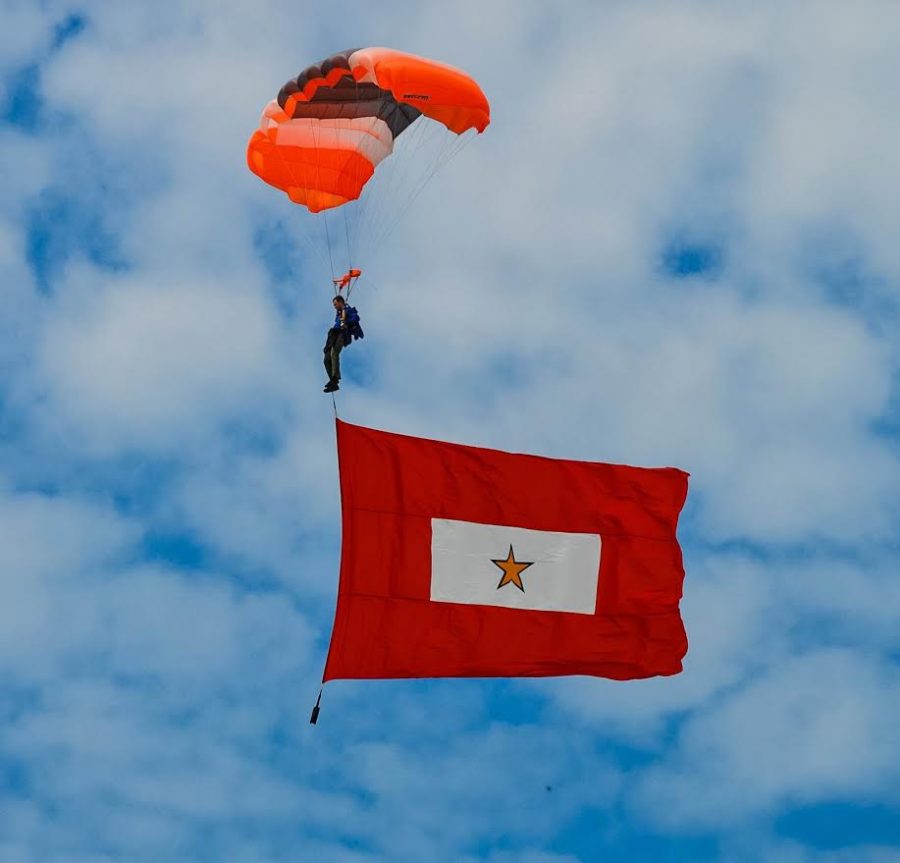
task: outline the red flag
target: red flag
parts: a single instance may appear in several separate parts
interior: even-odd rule
[[[472,676],[539,676],[584,674],[625,680],[680,672],[688,643],[678,608],[684,573],[676,532],[677,519],[686,498],[688,474],[675,468],[646,468],[545,458],[421,439],[336,422],[342,499],[343,546],[337,610],[324,679]]]

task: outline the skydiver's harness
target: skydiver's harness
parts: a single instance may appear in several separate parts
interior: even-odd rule
[[[360,317],[356,308],[345,304],[343,308],[336,313],[334,325],[331,330],[343,331],[344,337],[344,345],[347,346],[354,340],[364,338],[364,333],[360,321]]]

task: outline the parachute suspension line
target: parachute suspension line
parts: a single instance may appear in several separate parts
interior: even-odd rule
[[[362,202],[360,224],[365,226],[361,233],[366,237],[366,247],[365,252],[360,254],[367,259],[373,251],[371,237],[375,230],[376,225],[380,222],[384,209],[390,205],[391,198],[390,191],[394,180],[397,174],[397,159],[395,153],[396,141],[403,138],[391,140],[391,153],[386,156],[369,182],[368,193],[361,196]],[[380,120],[374,116],[370,122],[370,133],[374,136],[376,132],[376,127]]]
[[[343,207],[345,223],[345,236],[347,244],[347,272],[351,271],[360,261],[359,237],[362,231],[362,215],[369,196],[365,193],[362,181],[366,170],[362,160],[354,160],[354,188],[360,186],[360,193],[355,200],[349,202]],[[368,134],[375,138],[375,130],[379,120],[374,115],[369,121]],[[360,98],[360,81],[355,73],[353,79],[356,98]],[[357,122],[362,119],[358,117]]]
[[[375,174],[369,181],[367,192],[361,196],[358,219],[359,231],[365,247],[358,250],[361,258],[369,259],[376,249],[371,241],[385,209],[390,204],[391,198],[390,191],[397,173],[396,139],[391,144],[391,151],[380,164]],[[370,126],[371,134],[375,134],[377,118],[373,118]]]
[[[397,190],[398,200],[391,213],[380,211],[377,223],[373,223],[369,232],[372,245],[379,245],[396,229],[415,201],[438,171],[447,165],[475,137],[472,130],[460,135],[449,134],[439,123],[427,122],[425,118],[419,118],[408,132],[400,139],[406,160],[415,160],[422,150],[435,151],[429,169],[418,179]],[[399,172],[395,169],[388,179],[388,189],[392,185]],[[391,196],[386,193],[381,198],[383,203]]]
[[[324,226],[326,240],[326,244],[328,251],[328,263],[332,280],[335,278],[335,271],[332,246],[328,224],[327,215],[327,210],[322,210],[320,214],[311,214],[317,223],[320,216]],[[321,186],[320,134],[318,126],[314,124],[311,127],[313,143],[313,147],[315,152],[315,183],[317,187]]]
[[[358,199],[348,201],[339,207],[343,221],[344,227],[345,254],[343,262],[339,264],[339,269],[345,265],[347,273],[354,265],[354,245],[351,239],[351,232],[355,234],[355,224],[351,230],[352,209]],[[339,134],[343,142],[345,139],[349,149],[352,149],[353,138],[352,129],[340,127]],[[352,176],[354,189],[361,177],[359,161],[352,160]],[[359,98],[359,82],[350,70],[356,97]],[[354,122],[359,122],[357,117]]]
[[[345,231],[346,249],[346,258],[348,270],[349,273],[353,268],[353,250],[351,244],[349,227],[348,222],[347,205],[340,208],[342,211]],[[349,300],[350,289],[351,285],[348,285],[347,297]]]
[[[324,265],[326,262],[324,254],[319,243],[315,242],[308,232],[300,230],[299,234],[303,239],[307,247],[315,253]],[[284,169],[298,187],[300,186],[297,176],[293,167],[290,162],[282,157],[276,147],[275,154],[279,163]]]
[[[363,248],[363,237],[366,232],[366,227],[369,223],[369,217],[372,207],[370,202],[373,198],[373,188],[378,189],[378,180],[382,169],[380,168],[369,178],[360,195],[357,199],[347,204],[343,209],[348,210],[352,208],[352,217],[354,225],[354,236],[351,251],[352,260],[348,260],[348,269],[353,267],[354,263],[366,257],[367,248]],[[376,127],[380,120],[373,116],[369,122],[368,134],[376,138]],[[360,183],[363,169],[360,163],[356,163],[355,183]],[[356,85],[358,94],[359,81]]]
[[[322,216],[325,228],[326,240],[328,248],[329,260],[332,278],[333,281],[335,277],[335,271],[333,257],[331,240],[328,225],[327,210],[322,210]]]
[[[374,248],[380,245],[387,235],[386,226],[397,218],[397,214],[405,213],[409,189],[403,187],[409,185],[410,176],[408,165],[415,162],[417,157],[435,137],[435,127],[442,128],[420,116],[410,126],[399,139],[398,152],[392,152],[391,171],[387,176],[383,194],[379,195],[377,218],[373,219],[370,240]]]
[[[330,262],[331,250],[329,244],[329,261],[327,262],[324,254],[321,248],[321,243],[314,240],[307,231],[299,231],[309,249],[313,249],[323,264],[329,263],[333,276],[334,272],[333,262]],[[279,162],[294,182],[296,187],[302,188],[303,184],[299,180],[294,168],[290,161],[281,157],[277,148],[274,150]],[[316,151],[316,159],[317,183],[318,181],[318,165],[319,161],[318,154],[318,132],[315,128],[313,132]],[[304,214],[315,221],[314,216],[310,213]]]
[[[339,271],[344,265],[348,270],[352,265],[353,256],[351,247],[348,208],[352,201],[347,201],[338,208],[340,212],[340,218],[343,222],[345,251],[344,255],[339,255],[338,266]],[[340,125],[340,119],[336,119],[335,131],[341,147],[351,151],[353,142],[353,130]],[[358,178],[359,168],[357,162],[352,161],[354,183]],[[354,84],[358,92],[358,84],[354,80]]]
[[[361,253],[358,247],[361,224],[360,216],[364,202],[368,200],[368,195],[362,193],[359,197],[347,201],[338,207],[344,224],[344,243],[346,255],[338,254],[336,263],[338,270],[343,268],[350,272],[358,262]],[[354,150],[357,143],[356,138],[360,133],[359,124],[363,118],[353,118],[353,126],[336,125],[333,132],[338,138],[342,149]],[[361,160],[357,159],[350,162],[351,167],[344,169],[351,172],[352,186],[362,188],[366,164]],[[352,80],[357,100],[360,95],[360,81],[356,74],[352,74]],[[375,126],[379,121],[377,117],[371,117],[368,133],[375,138]],[[340,241],[335,241],[333,252],[337,253]]]
[[[394,231],[413,204],[437,172],[450,163],[469,143],[473,139],[474,135],[471,130],[459,135],[454,135],[446,142],[441,145],[429,169],[425,174],[414,186],[398,210],[393,219],[386,220],[376,238],[376,242],[382,242]],[[423,141],[420,140],[416,152],[423,147]]]

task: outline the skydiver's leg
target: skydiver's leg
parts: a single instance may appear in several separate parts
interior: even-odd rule
[[[344,346],[343,339],[340,338],[335,339],[331,349],[331,376],[334,381],[339,381],[341,377],[340,366],[340,354]]]
[[[328,381],[323,391],[327,393],[333,392],[338,389],[339,364],[335,365],[335,358],[334,349],[336,344],[340,341],[337,337],[338,333],[333,330],[329,330],[323,350],[323,360],[326,373],[328,377]]]
[[[335,330],[329,330],[327,334],[326,340],[323,351],[324,353],[324,365],[326,373],[330,379],[334,378],[332,360],[332,350],[337,340]]]

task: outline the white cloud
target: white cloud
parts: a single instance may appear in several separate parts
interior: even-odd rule
[[[79,629],[77,610],[70,605],[70,600],[79,594],[79,583],[121,560],[137,537],[138,526],[106,507],[100,507],[87,501],[45,495],[4,493],[0,500],[0,589],[4,598],[0,606],[0,665],[6,673],[21,677],[22,681],[36,681],[55,674],[60,660],[73,643],[89,634]]]
[[[404,830],[386,835],[379,830],[379,842],[390,859],[415,860],[471,846],[475,837],[488,841],[503,834],[513,834],[519,842],[539,839],[552,833],[556,821],[580,810],[608,806],[619,790],[618,772],[606,765],[576,739],[566,740],[549,728],[494,725],[481,732],[468,733],[461,730],[451,738],[423,740],[415,752],[398,744],[368,742],[357,745],[350,751],[359,784],[371,794],[374,806],[367,812],[372,824],[396,816],[404,823]]]
[[[894,667],[870,655],[834,649],[818,651],[787,659],[686,724],[676,750],[638,780],[634,803],[644,817],[676,831],[733,824],[786,805],[871,797],[895,789],[900,758],[900,735],[893,720],[898,708],[898,673]]]
[[[160,285],[140,278],[107,281],[98,288],[81,283],[65,293],[47,323],[39,350],[40,385],[47,388],[52,410],[44,414],[50,423],[56,414],[88,446],[102,449],[164,446],[208,434],[210,423],[236,416],[279,384],[276,356],[280,334],[278,324],[263,299],[250,292],[187,277]]]
[[[278,580],[304,595],[334,596],[340,519],[338,490],[333,483],[337,466],[332,418],[326,413],[315,418],[309,415],[307,428],[316,428],[316,435],[292,434],[275,455],[240,456],[228,449],[190,473],[173,492],[159,516],[161,523],[189,530],[224,559]]]

